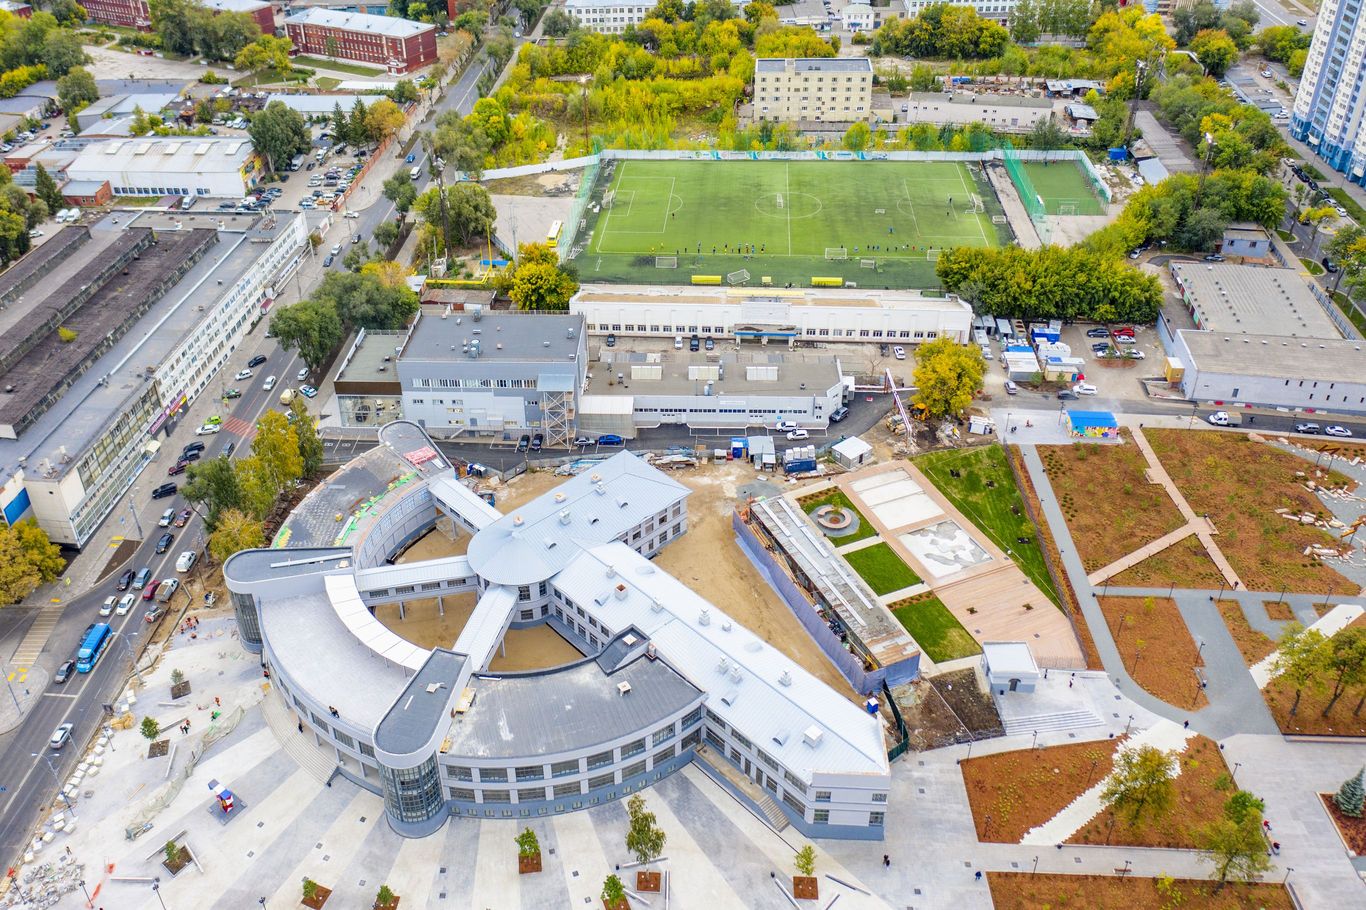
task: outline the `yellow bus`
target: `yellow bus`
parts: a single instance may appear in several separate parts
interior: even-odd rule
[[[552,244],[557,243],[562,232],[563,224],[561,220],[555,220],[552,224],[547,235],[547,242]]]

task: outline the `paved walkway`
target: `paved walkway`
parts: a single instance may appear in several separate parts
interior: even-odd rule
[[[1140,563],[1150,557],[1165,550],[1197,532],[1195,523],[1189,522],[1175,530],[1129,553],[1106,566],[1091,573],[1087,578],[1091,585],[1096,586]]]
[[[1028,831],[1021,840],[1022,845],[1052,846],[1063,843],[1103,810],[1101,796],[1109,780],[1114,776],[1114,771],[1097,782],[1047,822]],[[1164,752],[1178,755],[1185,751],[1188,741],[1196,732],[1164,719],[1134,736],[1120,748],[1124,751],[1134,751],[1146,746],[1152,746]],[[1181,763],[1173,760],[1172,764],[1175,775],[1181,773]]]
[[[1198,537],[1208,554],[1228,583],[1236,589],[1243,587],[1240,579],[1213,539],[1214,529],[1207,516],[1198,516],[1186,500],[1152,449],[1140,427],[1131,429],[1131,435],[1148,464],[1148,475],[1152,481],[1161,484]]]

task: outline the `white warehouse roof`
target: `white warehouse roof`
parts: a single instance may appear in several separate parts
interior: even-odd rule
[[[130,171],[163,171],[167,173],[239,173],[254,151],[252,141],[242,137],[221,138],[155,138],[116,139],[90,145],[81,151],[67,169],[70,179],[109,179],[110,175]]]

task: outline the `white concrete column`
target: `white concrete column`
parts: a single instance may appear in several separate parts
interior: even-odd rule
[[[401,620],[406,619],[405,604],[401,599],[399,602],[400,618]]]
[[[438,594],[437,600],[438,598],[439,615],[444,617],[444,595]]]

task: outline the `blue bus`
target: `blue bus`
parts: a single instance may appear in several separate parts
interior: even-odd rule
[[[98,623],[88,633],[82,643],[78,652],[76,668],[79,673],[89,673],[98,661],[113,635],[108,623]]]

